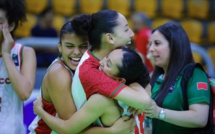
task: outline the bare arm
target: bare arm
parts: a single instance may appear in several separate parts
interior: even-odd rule
[[[131,118],[127,116],[124,116],[120,118],[115,122],[114,123],[111,127],[92,127],[88,128],[85,130],[80,133],[82,134],[131,134],[131,131],[133,131],[135,125],[135,121],[134,118]]]
[[[191,128],[204,127],[207,123],[209,107],[208,104],[204,103],[206,104],[201,103],[203,104],[194,104],[189,106],[189,110],[185,111],[178,111],[167,109],[165,109],[166,115],[165,119],[162,120],[179,126]],[[161,108],[157,106],[155,102],[153,102],[153,106],[148,109],[145,111],[147,116],[151,118],[157,118],[158,120],[158,115],[161,110]]]
[[[33,49],[29,47],[25,47],[23,51],[23,61],[21,67],[21,71],[19,72],[16,67],[13,61],[10,56],[10,51],[14,42],[14,41],[8,29],[8,26],[4,25],[3,28],[4,43],[2,45],[2,54],[7,71],[10,81],[14,89],[21,100],[25,100],[28,99],[33,89],[35,81],[36,63],[36,58],[35,53]]]
[[[145,89],[137,83],[133,83],[123,89],[115,98],[116,99],[121,101],[132,107],[142,110],[144,110],[152,105],[151,104],[152,101],[149,95]]]
[[[34,112],[40,116],[47,124],[48,126],[56,132],[59,133],[79,133],[86,128],[97,119],[102,115],[105,114],[106,108],[109,108],[109,99],[101,95],[99,95],[95,94],[97,95],[92,95],[90,98],[83,107],[72,116],[72,117],[65,121],[61,119],[54,117],[50,115],[46,112],[43,109],[41,105],[41,100],[38,100],[34,102]],[[104,130],[98,130],[97,128],[98,132],[97,133],[101,132],[105,132],[105,128]],[[95,129],[94,127],[94,130],[89,131],[89,133],[93,132]],[[113,131],[111,130],[106,130],[106,133],[108,133],[108,131]]]
[[[49,95],[51,99],[60,118],[66,120],[70,118],[76,111],[75,105],[72,96],[71,91],[71,87],[72,79],[70,74],[61,64],[57,64],[51,68],[50,69],[47,76],[47,83]]]

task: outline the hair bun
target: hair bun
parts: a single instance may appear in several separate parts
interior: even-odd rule
[[[72,25],[76,33],[81,35],[85,34],[83,35],[88,35],[88,34],[92,29],[92,19],[91,15],[86,14],[82,14],[80,15],[75,17],[72,21]]]

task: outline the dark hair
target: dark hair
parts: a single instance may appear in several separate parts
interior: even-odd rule
[[[74,33],[78,35],[79,36],[81,36],[87,38],[88,36],[88,32],[85,32],[87,31],[80,29],[83,27],[79,27],[78,21],[80,20],[80,17],[84,17],[82,19],[83,22],[89,19],[86,17],[90,15],[84,15],[82,16],[78,16],[74,18],[70,21],[66,22],[62,27],[60,31],[60,43],[62,40],[62,38],[64,34],[69,34]]]
[[[124,84],[128,85],[134,82],[135,82],[139,83],[142,87],[146,87],[149,84],[150,80],[149,72],[146,66],[143,62],[138,53],[133,50],[129,48],[125,47],[124,47],[122,48],[121,48],[123,52],[122,64],[123,64],[122,66],[118,66],[119,72],[117,76],[120,77],[124,78],[126,79],[126,83]]]
[[[68,34],[75,33],[74,28],[72,26],[71,21],[69,21],[65,23],[62,27],[60,31],[60,44],[62,42],[62,38],[64,34]]]
[[[99,49],[101,44],[101,37],[103,33],[113,33],[113,28],[118,24],[117,22],[118,14],[116,11],[110,10],[101,10],[91,15],[89,15],[83,14],[79,16],[79,21],[77,18],[76,23],[77,28],[80,28],[82,32],[87,33],[88,33],[88,36],[91,47],[91,49]]]
[[[17,28],[17,26],[23,22],[24,21],[26,21],[26,14],[24,2],[23,0],[0,0],[0,10],[1,8],[4,12],[5,10],[6,17],[8,21],[8,23],[10,26],[13,22],[15,25],[15,27],[13,31]]]
[[[175,83],[178,76],[180,72],[184,67],[186,65],[193,62],[193,58],[191,50],[190,42],[188,37],[185,31],[184,30],[178,23],[174,22],[169,22],[153,30],[152,33],[156,32],[154,31],[159,31],[166,39],[169,42],[170,54],[169,64],[165,76],[164,80],[157,95],[155,100],[158,105],[162,107],[162,103],[165,97],[169,91],[170,87],[174,86]],[[157,66],[155,66],[155,69],[152,76],[151,80],[151,84],[153,85],[159,76],[164,73],[164,70],[161,68]]]

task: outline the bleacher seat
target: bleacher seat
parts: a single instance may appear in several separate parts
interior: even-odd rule
[[[102,9],[103,4],[103,0],[79,0],[80,4],[80,12],[83,13],[91,14],[96,12]]]
[[[171,21],[171,19],[165,18],[156,18],[158,19],[154,19],[152,22],[152,28],[154,29],[170,21]]]
[[[48,5],[48,0],[25,0],[26,8],[27,12],[29,13],[36,14],[40,14]]]
[[[202,63],[202,59],[200,54],[196,52],[192,52],[193,57],[195,62],[198,63]]]
[[[53,20],[53,26],[56,30],[57,28],[58,34],[59,34],[62,27],[66,22],[66,20],[64,16],[60,15],[55,15],[55,16]]]
[[[151,18],[157,17],[156,16],[156,14],[158,5],[157,0],[134,0],[134,11],[137,12],[143,12],[148,16]]]
[[[211,45],[214,44],[215,46],[215,21],[211,22],[209,22],[207,27],[208,31],[208,41]]]
[[[130,9],[130,0],[107,0],[107,8],[111,10],[115,10],[127,17],[128,16],[129,16],[131,12]]]
[[[52,6],[55,13],[59,15],[70,16],[76,12],[76,6],[75,8],[76,0],[52,0]]]
[[[170,17],[174,19],[181,19],[183,16],[184,5],[184,1],[182,0],[165,0],[161,1],[161,7],[162,15],[165,17]]]
[[[188,16],[192,18],[205,19],[207,19],[209,14],[209,0],[188,0],[187,2]]]
[[[36,25],[37,21],[37,17],[33,14],[31,14],[27,13],[26,18],[27,16],[27,21],[18,26],[16,30],[14,32],[15,37],[18,38],[22,38],[31,36],[31,29]]]
[[[202,23],[200,21],[192,19],[187,19],[189,20],[182,20],[180,23],[185,30],[188,35],[189,38],[191,42],[198,44],[202,44],[203,27]]]

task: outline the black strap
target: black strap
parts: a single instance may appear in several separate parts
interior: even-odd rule
[[[183,105],[184,110],[188,110],[189,109],[187,95],[186,88],[187,90],[187,85],[189,81],[193,74],[193,72],[195,68],[199,68],[204,71],[207,76],[208,77],[209,77],[205,71],[204,70],[201,64],[197,63],[192,63],[190,64],[183,69],[185,70],[182,70],[181,75],[182,75],[181,84],[183,99],[184,107]],[[214,134],[213,128],[214,130],[213,117],[213,94],[211,90],[211,92],[209,109],[209,113],[207,125],[203,128],[199,128],[195,129],[195,130],[194,134]]]
[[[189,81],[193,74],[194,69],[197,67],[203,70],[204,72],[203,66],[202,68],[201,64],[197,63],[191,63],[185,67],[180,74],[182,75],[181,84],[182,92],[184,107],[183,105],[184,110],[188,110],[188,101],[186,91],[187,93],[186,88],[187,90],[187,85]]]

